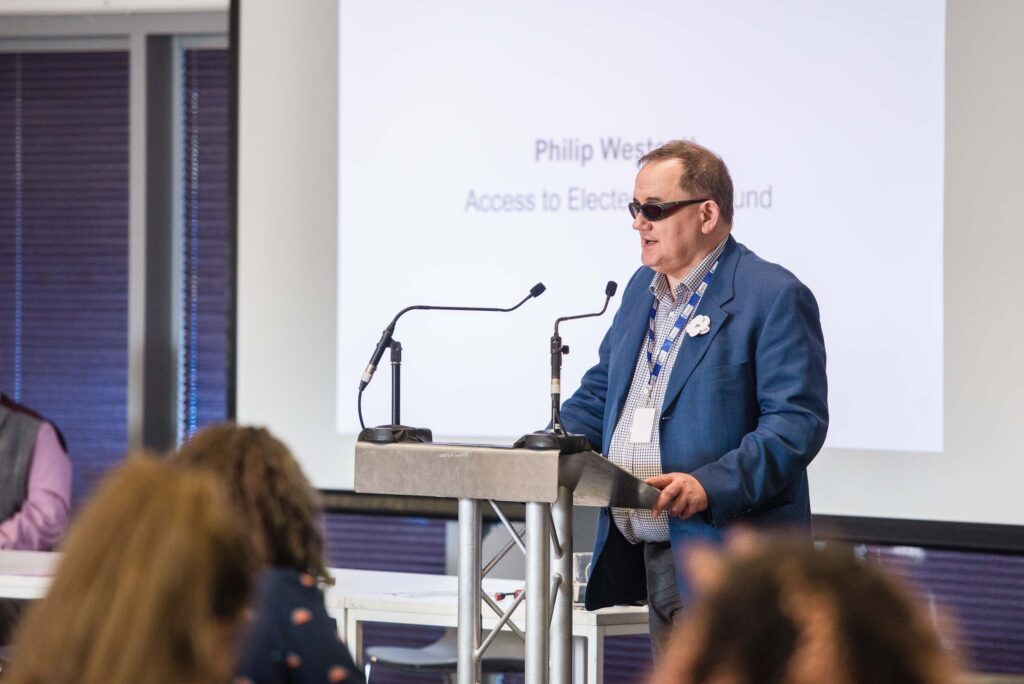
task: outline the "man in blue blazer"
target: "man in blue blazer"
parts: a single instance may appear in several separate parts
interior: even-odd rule
[[[765,261],[732,238],[733,192],[728,170],[718,155],[694,143],[674,140],[642,157],[630,209],[641,244],[642,264],[626,286],[621,306],[600,346],[598,363],[586,373],[578,390],[561,408],[561,423],[570,432],[582,433],[610,459],[663,492],[654,510],[602,509],[586,597],[587,609],[647,600],[656,655],[668,634],[687,590],[676,564],[687,543],[718,540],[730,524],[787,525],[809,531],[811,522],[806,468],[823,444],[828,423],[825,351],[816,301],[808,288],[782,267]]]

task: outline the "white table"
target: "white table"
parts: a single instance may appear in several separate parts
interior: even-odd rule
[[[56,553],[46,552],[0,550],[0,598],[37,599],[44,596],[48,588],[60,556]]]
[[[363,649],[362,627],[365,622],[378,622],[453,627],[457,625],[457,580],[456,576],[341,569],[331,569],[337,583],[327,591],[327,608],[339,623],[339,631],[358,661]],[[604,638],[610,636],[648,634],[647,607],[614,607],[593,611],[573,609],[572,616],[573,650],[573,681],[580,684],[603,684]],[[509,593],[524,586],[522,580],[486,579],[483,589],[492,596],[496,592]],[[499,619],[488,606],[483,605],[483,629],[491,629]],[[520,605],[511,619],[521,628],[526,624],[525,606]],[[498,605],[509,606],[512,599],[507,598]]]
[[[337,583],[326,590],[325,597],[328,611],[337,621],[340,635],[359,661],[362,651],[362,625],[367,622],[380,622],[450,627],[457,626],[457,576],[343,569],[330,569]],[[614,607],[591,612],[576,608],[572,614],[573,650],[573,681],[580,684],[603,684],[604,637],[648,633],[647,609],[643,607]],[[38,599],[45,595],[60,557],[57,553],[0,550],[0,597],[27,599]],[[524,585],[522,580],[489,579],[484,581],[484,590],[493,596],[495,592],[511,593]],[[498,618],[486,604],[483,608],[483,629],[491,629]],[[521,604],[512,619],[521,629],[525,623],[525,608]],[[512,599],[508,598],[498,604],[506,607]]]

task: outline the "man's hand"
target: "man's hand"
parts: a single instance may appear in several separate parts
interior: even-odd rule
[[[661,494],[652,511],[654,517],[658,517],[664,509],[672,515],[685,519],[708,509],[708,500],[706,492],[698,480],[688,474],[678,472],[665,474],[646,479],[646,483],[661,490]]]

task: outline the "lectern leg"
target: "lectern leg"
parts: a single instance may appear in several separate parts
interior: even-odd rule
[[[529,501],[526,506],[527,541],[526,574],[526,604],[527,612],[525,680],[527,684],[548,684],[549,664],[549,584],[550,580],[549,563],[549,530],[550,504]]]
[[[481,679],[480,659],[475,653],[481,642],[481,594],[482,532],[481,501],[472,499],[459,499],[459,560],[458,583],[458,665],[457,684],[478,684]]]
[[[551,684],[570,684],[572,677],[572,552],[572,490],[560,486],[558,499],[552,507],[552,515],[556,537],[555,543],[551,547],[551,560],[553,577],[561,578],[553,598],[554,604],[550,629],[551,669]]]

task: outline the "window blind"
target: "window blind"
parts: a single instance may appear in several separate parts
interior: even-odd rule
[[[183,221],[183,324],[180,343],[180,438],[187,437],[204,425],[221,421],[227,418],[231,312],[233,276],[228,226],[228,132],[229,54],[227,50],[196,49],[184,51],[183,63]]]
[[[128,56],[126,52],[45,53],[0,54],[0,389],[54,421],[65,435],[74,468],[74,499],[81,502],[109,466],[123,457],[127,444],[128,177]]]

